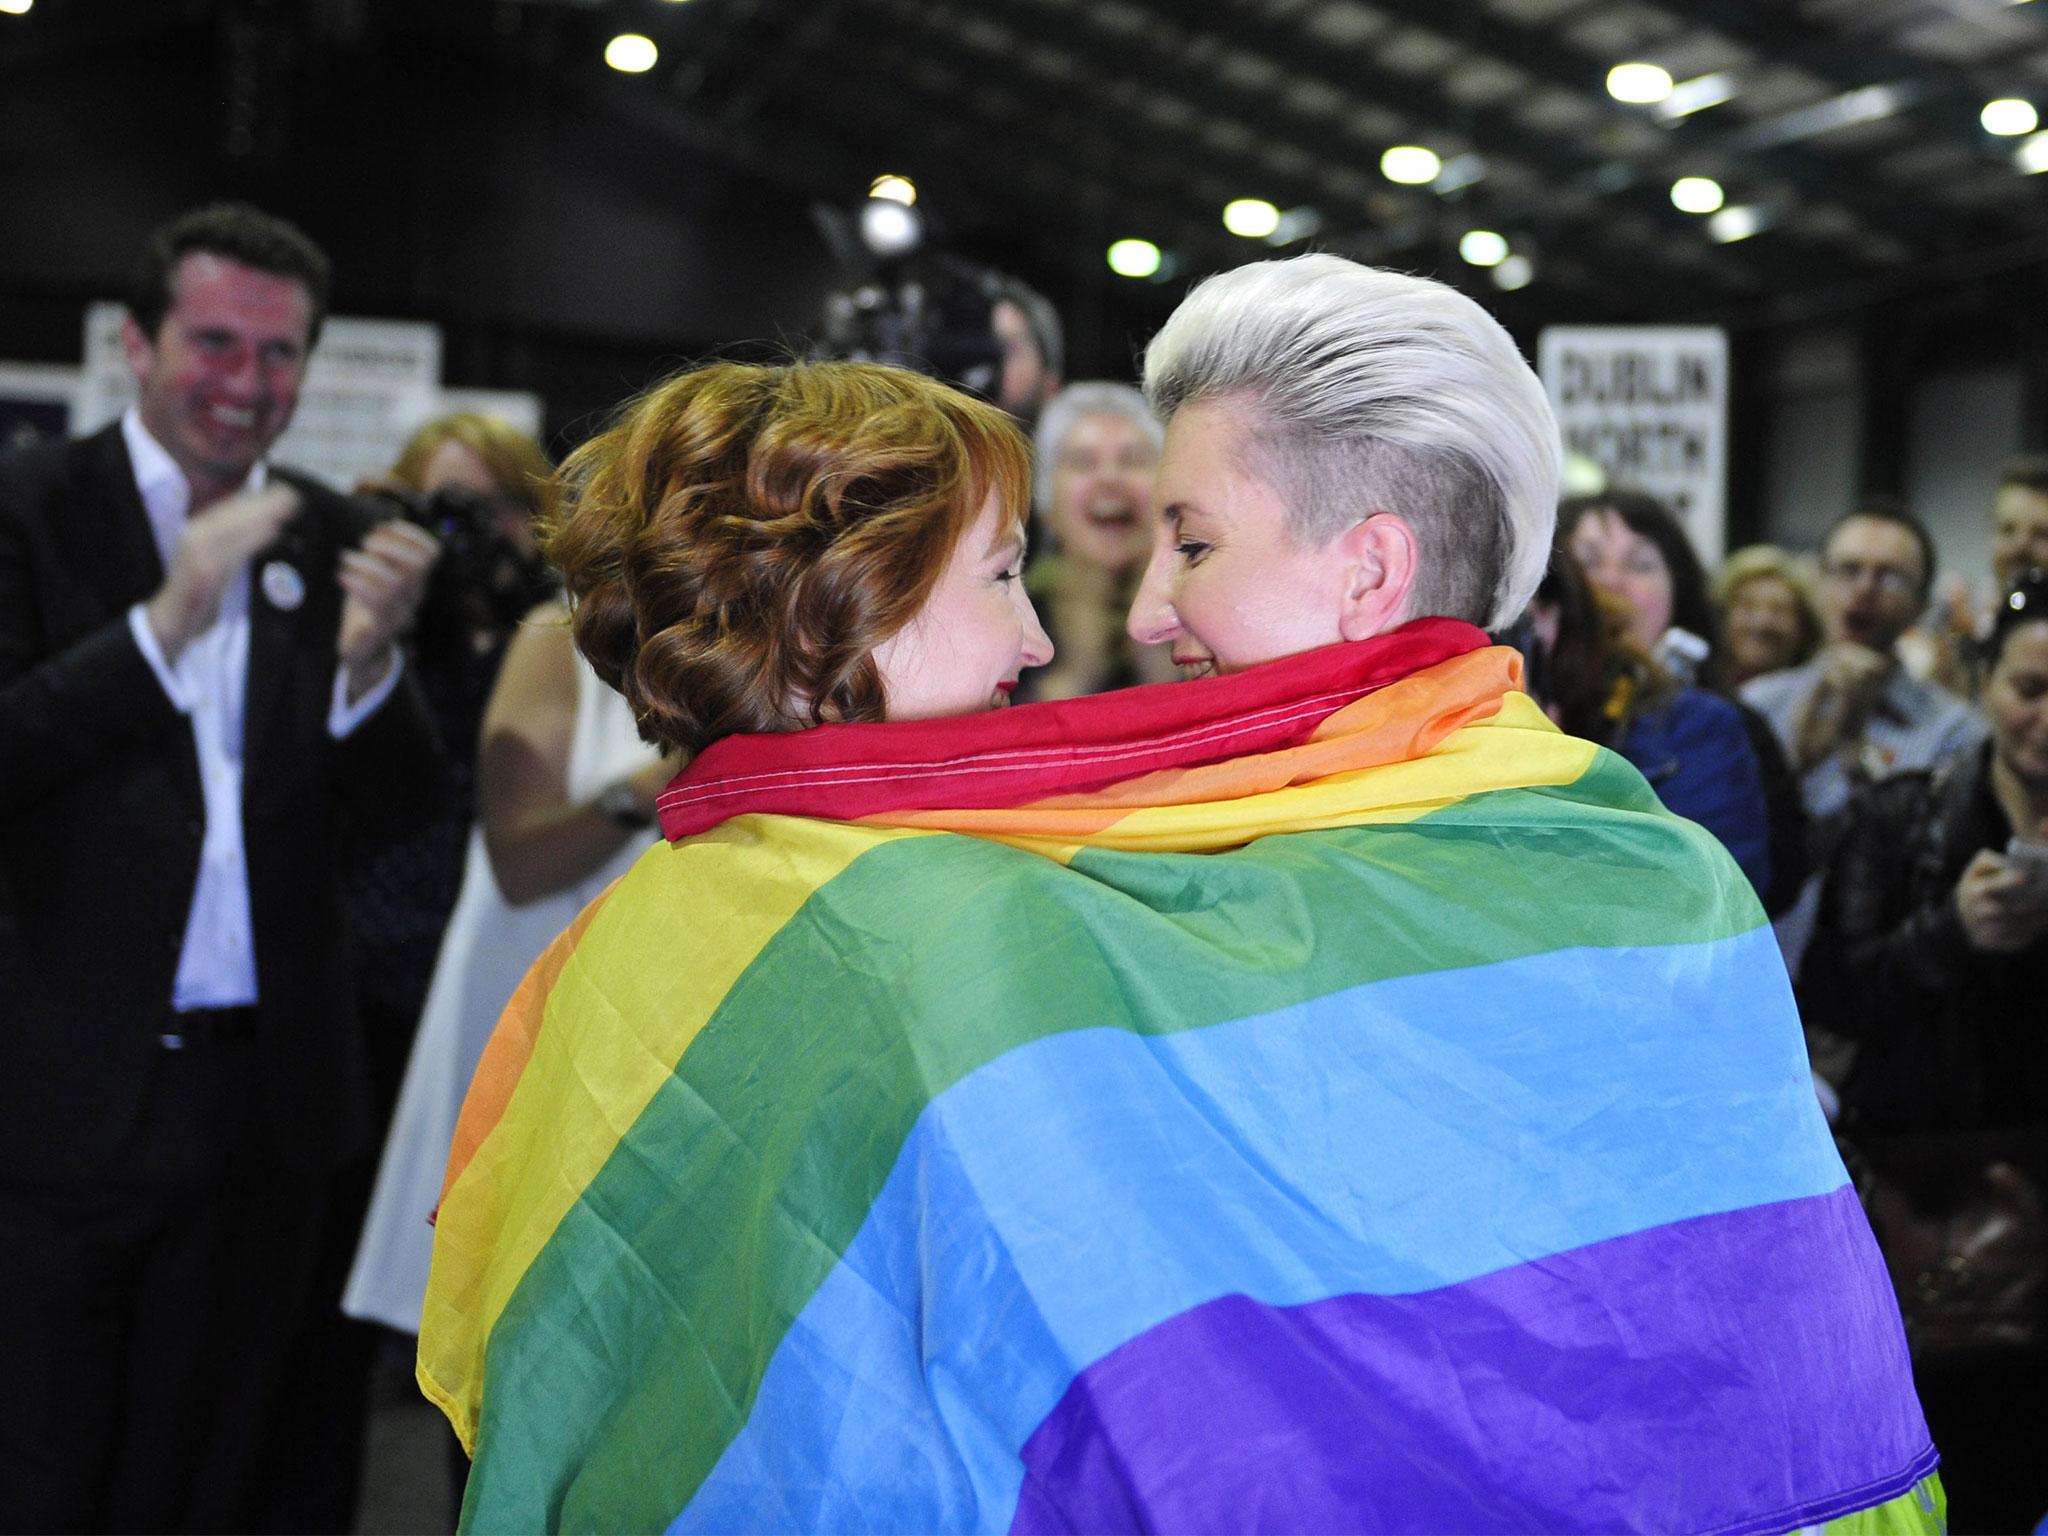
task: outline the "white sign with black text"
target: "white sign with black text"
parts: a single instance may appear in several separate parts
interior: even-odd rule
[[[1560,425],[1566,450],[1598,465],[1611,485],[1645,491],[1668,503],[1680,517],[1709,570],[1720,562],[1726,543],[1725,479],[1729,372],[1727,334],[1717,327],[1550,327],[1539,338],[1539,371]]]

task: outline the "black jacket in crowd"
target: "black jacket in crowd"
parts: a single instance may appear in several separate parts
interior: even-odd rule
[[[1800,977],[1801,1005],[1809,1021],[1862,1044],[1844,1093],[1844,1134],[1870,1146],[1889,1136],[1961,1139],[1977,1166],[1992,1152],[2048,1174],[2048,1003],[2048,939],[2012,956],[1977,952],[1967,942],[1952,896],[1962,871],[1979,849],[2003,851],[2013,830],[1990,789],[1988,743],[1935,774],[1902,774],[1861,791],[1827,868],[1817,925]]]
[[[39,446],[0,459],[0,1164],[11,1178],[37,1182],[89,1180],[112,1160],[137,1122],[171,1014],[173,985],[205,832],[201,780],[192,725],[170,702],[130,632],[126,610],[156,590],[165,575],[118,425],[80,441]],[[442,754],[412,676],[345,741],[327,734],[342,595],[333,575],[339,556],[369,525],[365,509],[310,481],[279,473],[303,498],[280,551],[304,577],[303,600],[286,610],[252,594],[243,755],[242,816],[260,997],[258,1032],[264,1105],[277,1149],[294,1165],[331,1167],[365,1151],[369,1129],[365,1076],[353,1005],[354,967],[339,892],[338,850],[343,825],[402,827],[429,813],[441,794]]]

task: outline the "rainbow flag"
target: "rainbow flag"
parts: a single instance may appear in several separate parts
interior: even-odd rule
[[[463,1516],[467,1530],[875,1531],[1366,1530],[1935,1531],[1944,1506],[1887,1276],[1814,1099],[1783,965],[1746,879],[1708,833],[1667,813],[1627,763],[1556,731],[1519,690],[1519,660],[1465,625],[1432,621],[1232,677],[926,725],[840,727],[718,743],[670,787],[659,844],[550,948],[515,997],[471,1087],[447,1176],[421,1340],[420,1381],[476,1455]]]

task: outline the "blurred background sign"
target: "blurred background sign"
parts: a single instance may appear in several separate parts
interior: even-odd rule
[[[1546,327],[1539,337],[1539,370],[1559,420],[1566,450],[1598,465],[1611,485],[1644,490],[1664,500],[1680,514],[1699,552],[1710,566],[1721,559],[1726,545],[1726,485],[1729,370],[1727,335],[1721,328],[1692,326]]]

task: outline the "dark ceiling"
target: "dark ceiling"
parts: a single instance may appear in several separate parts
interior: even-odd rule
[[[880,170],[911,175],[940,235],[969,253],[1129,305],[1103,261],[1110,240],[1143,236],[1169,253],[1156,298],[1163,307],[1188,276],[1273,253],[1220,227],[1225,202],[1258,196],[1294,213],[1307,243],[1448,278],[1483,296],[1520,330],[1553,319],[1778,322],[2048,262],[2048,177],[2015,170],[2015,140],[1987,134],[1977,114],[1995,96],[2048,101],[2048,0],[1020,0],[38,0],[27,17],[0,17],[0,78],[204,28],[215,32],[226,68],[218,131],[226,154],[288,157],[291,97],[305,79],[442,48],[486,57],[548,95],[808,197],[849,204]],[[1728,99],[1681,117],[1611,99],[1606,72],[1622,60],[1653,61],[1682,83],[1719,75]],[[1712,176],[1765,226],[1751,238],[1719,244],[1707,219],[1674,209],[1668,191],[1679,176]],[[1457,256],[1458,237],[1474,226],[1497,230],[1534,263],[1533,281],[1511,294]],[[1435,186],[1397,187],[1379,172],[1381,153],[1397,143],[1430,147],[1451,169]],[[662,58],[646,75],[616,75],[600,63],[606,39],[628,29],[654,38]]]

